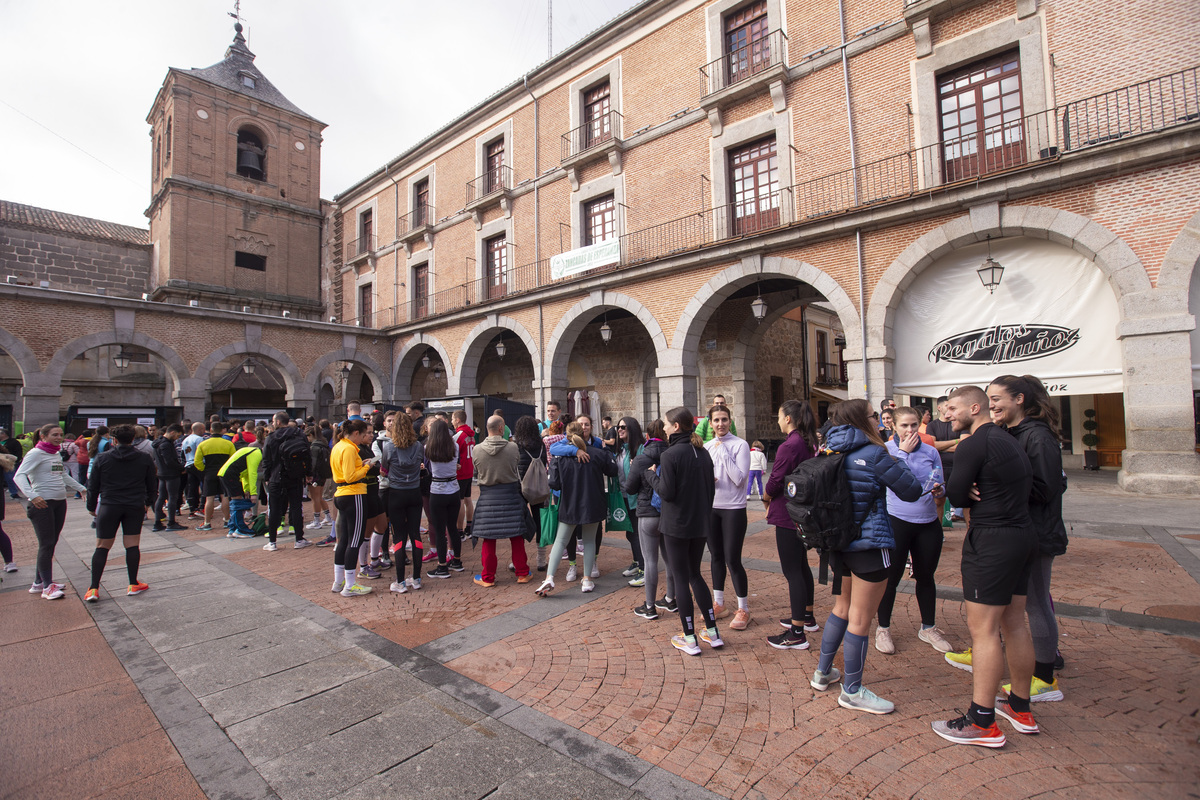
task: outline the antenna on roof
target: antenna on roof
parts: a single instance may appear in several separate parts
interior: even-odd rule
[[[548,59],[553,58],[553,25],[552,20],[553,16],[552,12],[553,4],[553,0],[548,0],[548,18],[547,22],[548,26]]]

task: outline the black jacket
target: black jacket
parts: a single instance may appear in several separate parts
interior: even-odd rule
[[[292,439],[302,439],[307,444],[305,433],[298,427],[286,426],[275,431],[268,436],[263,452],[263,457],[261,465],[262,473],[269,485],[280,486],[290,483],[301,484],[305,480],[303,475],[289,477],[284,474],[283,464],[280,455],[280,451],[285,441]],[[312,474],[311,453],[304,474]]]
[[[312,463],[312,482],[319,483],[332,478],[331,463],[330,465],[331,450],[323,437],[317,436],[310,444],[310,452]]]
[[[176,442],[172,441],[165,436],[161,436],[153,442],[154,462],[160,479],[167,480],[178,478],[183,472],[184,465],[180,458],[180,454],[176,447]]]
[[[1047,424],[1043,420],[1025,419],[1015,427],[1008,429],[1024,450],[1029,459],[1033,473],[1033,485],[1029,507],[1029,511],[1038,535],[1040,553],[1058,557],[1066,552],[1068,537],[1062,518],[1062,497],[1066,487],[1059,442]]]
[[[590,445],[586,450],[591,460],[585,464],[573,456],[559,456],[554,458],[549,471],[549,485],[551,489],[560,490],[559,521],[571,525],[603,522],[607,517],[607,505],[604,476],[617,476],[617,464],[610,452]]]
[[[690,433],[676,433],[670,437],[669,445],[662,454],[658,473],[644,472],[643,477],[659,495],[662,501],[659,529],[662,534],[687,539],[706,538],[710,526],[715,488],[714,466],[707,449],[692,446]]]
[[[157,493],[157,472],[152,458],[130,445],[117,445],[104,451],[92,462],[91,471],[87,484],[86,506],[89,511],[95,511],[99,500],[102,496],[104,505],[123,506],[153,506]]]
[[[666,448],[666,444],[660,440],[653,440],[646,443],[641,451],[634,459],[622,488],[625,494],[638,495],[636,513],[639,519],[643,517],[660,517],[660,512],[651,505],[651,498],[654,490],[645,478],[646,471],[660,463],[661,457]]]
[[[481,539],[506,539],[519,536],[528,540],[532,539],[534,528],[528,505],[521,494],[519,482],[479,486],[479,496],[475,504],[472,531],[472,536]]]

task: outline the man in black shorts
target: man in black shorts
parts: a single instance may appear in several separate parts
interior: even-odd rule
[[[1005,737],[994,721],[997,714],[1009,721],[1019,733],[1036,734],[1039,730],[1029,710],[1028,689],[1022,698],[1015,688],[1030,686],[1034,665],[1034,650],[1025,615],[1027,584],[1039,545],[1028,507],[1034,478],[1028,457],[1014,437],[990,422],[988,396],[978,386],[964,386],[951,393],[945,409],[956,430],[967,435],[956,447],[954,472],[946,487],[951,503],[972,511],[962,553],[961,570],[968,625],[972,639],[973,703],[962,718],[932,723],[935,733],[952,742],[997,748],[1005,745]],[[1006,698],[995,697],[1003,673],[1006,657],[1014,689]]]
[[[953,472],[954,462],[954,452],[958,442],[960,434],[954,430],[953,424],[947,419],[946,405],[949,398],[945,396],[939,396],[936,401],[939,414],[939,420],[932,420],[927,424],[925,432],[935,439],[934,447],[938,450],[941,457],[944,479],[948,482]],[[944,495],[936,501],[940,518],[943,514],[945,499]]]

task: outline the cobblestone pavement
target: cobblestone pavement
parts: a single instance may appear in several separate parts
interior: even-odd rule
[[[619,575],[631,558],[623,536],[610,534],[601,550],[596,593],[585,595],[558,570],[558,590],[541,600],[502,566],[496,587],[486,590],[470,582],[478,567],[478,550],[464,553],[467,571],[401,596],[387,592],[389,569],[369,597],[348,599],[329,593],[333,557],[329,549],[292,550],[285,536],[278,552],[191,531],[175,539],[179,547],[232,576],[327,627],[355,640],[397,643],[393,667],[428,676],[439,662],[450,669],[435,681],[465,693],[477,719],[482,697],[495,707],[479,724],[498,725],[536,711],[541,743],[585,765],[579,777],[549,784],[539,796],[700,796],[700,787],[729,798],[828,797],[1200,797],[1200,526],[1194,499],[1132,497],[1116,490],[1110,476],[1073,475],[1064,514],[1072,529],[1071,549],[1055,565],[1054,589],[1066,666],[1059,678],[1066,700],[1034,706],[1043,734],[1032,738],[1010,733],[1007,747],[996,751],[950,745],[931,733],[929,724],[970,704],[970,675],[952,668],[915,634],[919,620],[910,584],[902,585],[892,624],[896,655],[869,650],[864,683],[896,704],[896,714],[877,718],[838,708],[835,693],[815,693],[808,685],[818,649],[785,652],[766,646],[786,608],[786,588],[775,553],[774,534],[753,502],[745,556],[750,572],[752,625],[743,633],[721,628],[727,646],[692,659],[671,648],[667,638],[679,629],[676,616],[646,622],[631,613],[643,595]],[[968,644],[957,566],[964,528],[949,530],[939,571],[938,623],[955,644]],[[273,782],[234,723],[212,715],[279,796],[328,796]],[[691,783],[614,782],[604,768],[588,779],[586,769],[622,757],[631,775],[677,776]],[[215,680],[199,669],[183,681],[210,711],[202,683]],[[86,533],[79,533],[59,562],[84,557]],[[817,615],[821,622],[832,604],[826,587],[817,587]],[[388,658],[385,644],[367,648]],[[193,772],[211,796],[206,776]],[[109,573],[124,572],[115,557]],[[18,552],[33,553],[25,540]]]

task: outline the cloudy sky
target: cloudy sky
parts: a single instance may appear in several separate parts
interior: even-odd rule
[[[233,36],[232,0],[0,0],[0,199],[143,227],[148,225],[150,139],[145,118],[169,67],[205,67],[220,61]],[[547,58],[547,0],[354,0],[243,0],[241,7],[248,43],[260,70],[297,106],[328,124],[322,152],[322,196],[329,198]],[[637,4],[638,0],[553,0],[555,53]]]

